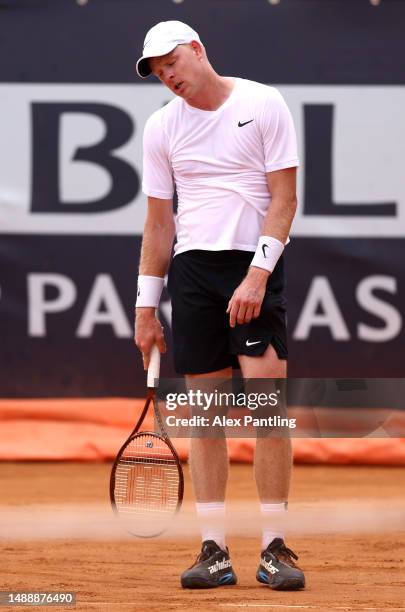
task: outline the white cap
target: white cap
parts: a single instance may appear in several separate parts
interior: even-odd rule
[[[165,55],[171,52],[177,45],[190,43],[191,41],[195,40],[201,43],[198,33],[186,24],[179,21],[167,21],[159,23],[151,28],[147,33],[145,37],[142,57],[137,61],[136,68],[138,75],[142,78],[148,77],[151,73],[148,59],[152,57],[157,57]]]

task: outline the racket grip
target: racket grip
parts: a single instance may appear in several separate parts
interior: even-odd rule
[[[159,382],[160,368],[160,352],[156,344],[154,344],[151,349],[150,360],[147,375],[147,388],[157,388]]]

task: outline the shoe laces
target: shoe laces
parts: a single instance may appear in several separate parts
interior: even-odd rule
[[[278,559],[276,560],[282,561],[290,566],[298,568],[298,567],[293,560],[298,560],[299,557],[289,548],[285,545],[284,541],[280,538],[276,538],[269,544],[268,550]]]
[[[206,560],[213,554],[221,550],[216,544],[214,541],[208,541],[203,543],[202,549],[200,553],[198,555],[194,563],[191,567],[193,567],[198,564]]]

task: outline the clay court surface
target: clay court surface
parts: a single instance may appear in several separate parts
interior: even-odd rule
[[[184,513],[179,517],[174,535],[144,541],[124,536],[111,520],[108,497],[109,464],[47,463],[1,463],[0,468],[0,527],[1,559],[0,590],[50,590],[77,591],[78,610],[234,610],[238,609],[305,610],[405,610],[405,468],[296,466],[291,490],[290,509],[299,524],[302,512],[302,525],[296,525],[288,539],[288,545],[300,555],[300,563],[306,572],[308,586],[304,592],[275,592],[256,582],[254,577],[259,557],[258,527],[248,510],[244,518],[242,509],[256,509],[257,501],[250,465],[232,464],[229,488],[229,510],[239,508],[239,523],[234,523],[228,542],[239,581],[237,586],[205,591],[183,591],[179,584],[179,573],[193,562],[200,545],[198,534],[189,516],[192,511],[192,491],[186,469],[186,496]],[[56,507],[65,521],[52,529],[52,517]],[[72,518],[69,508],[76,511],[76,523]],[[83,536],[87,524],[90,537]],[[179,535],[184,520],[184,537]],[[314,508],[314,520],[309,519]],[[249,537],[241,537],[244,530]]]

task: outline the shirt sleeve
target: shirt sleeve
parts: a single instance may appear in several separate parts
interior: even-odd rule
[[[164,131],[158,114],[154,113],[146,123],[143,136],[143,173],[142,190],[148,196],[164,199],[172,199],[174,192],[174,184],[172,170],[169,158],[167,137]]]
[[[266,172],[270,172],[291,167],[295,167],[299,165],[297,150],[297,143],[295,130],[291,114],[284,99],[278,90],[272,87],[265,101],[261,121],[263,144],[264,148],[265,168]]]

